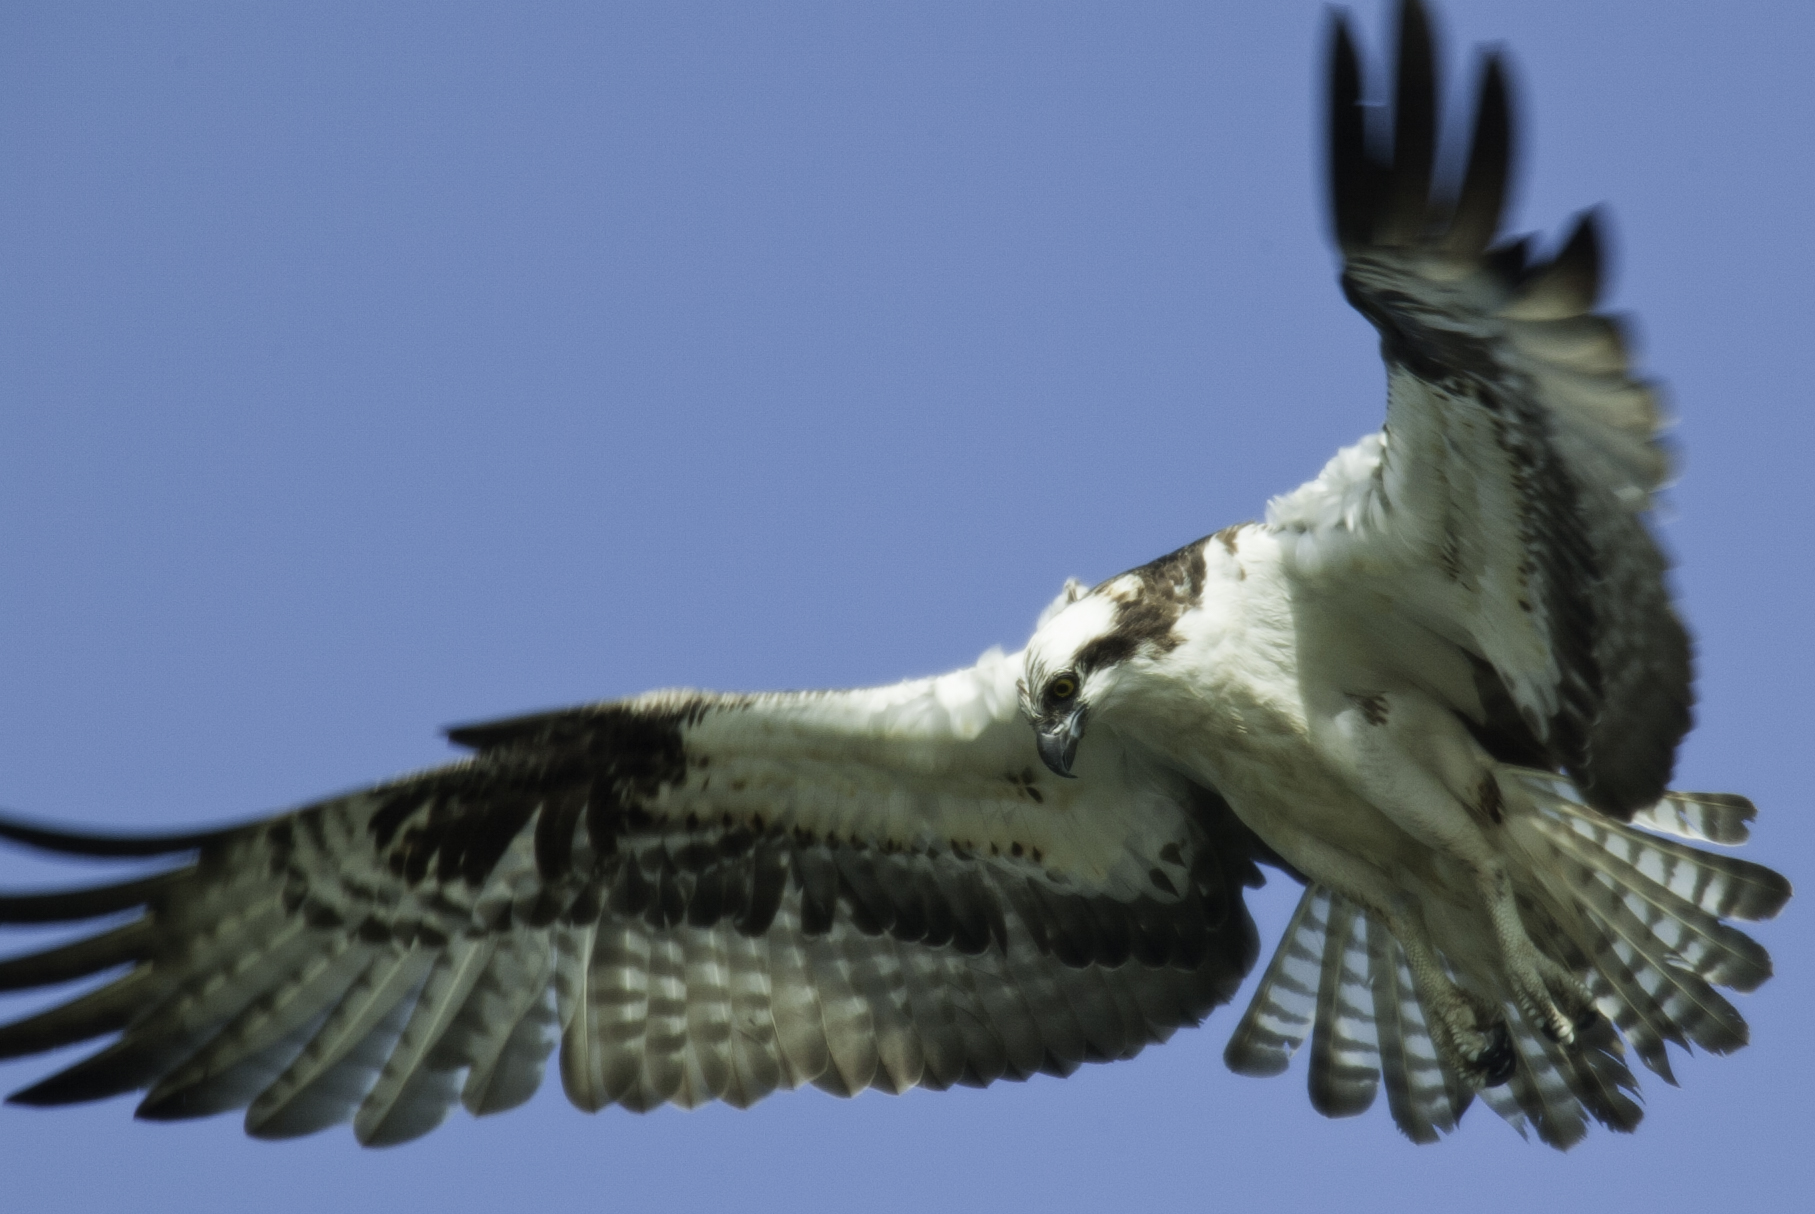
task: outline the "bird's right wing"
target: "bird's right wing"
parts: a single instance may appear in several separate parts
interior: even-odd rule
[[[837,1093],[986,1083],[1131,1055],[1230,999],[1257,954],[1256,935],[1240,895],[1262,850],[1215,795],[1143,768],[1098,740],[1073,781],[1048,776],[1015,709],[1016,658],[993,653],[967,671],[867,691],[749,696],[671,693],[451,731],[473,758],[235,829],[166,839],[85,836],[0,820],[0,838],[92,857],[193,853],[193,860],[158,875],[94,889],[0,897],[0,923],[66,923],[136,913],[91,937],[0,963],[0,990],[28,990],[111,971],[111,982],[0,1029],[0,1058],[32,1054],[119,1033],[113,1044],[11,1098],[53,1105],[148,1089],[139,1116],[176,1119],[245,1107],[249,1133],[278,1138],[351,1120],[362,1143],[400,1142],[434,1128],[457,1100],[478,1114],[515,1106],[534,1092],[557,1038],[563,1087],[579,1107],[749,1102],[808,1082]]]
[[[1592,806],[1624,819],[1663,796],[1692,705],[1690,640],[1671,603],[1665,557],[1649,527],[1649,513],[1669,471],[1654,386],[1633,375],[1622,324],[1594,309],[1601,284],[1599,220],[1590,212],[1554,257],[1532,258],[1526,241],[1497,241],[1512,158],[1511,106],[1501,55],[1484,54],[1472,142],[1453,172],[1440,172],[1437,61],[1424,5],[1404,0],[1390,125],[1379,107],[1363,104],[1361,61],[1345,17],[1333,18],[1330,131],[1332,207],[1346,296],[1380,333],[1388,390],[1386,426],[1333,458],[1317,479],[1269,504],[1269,513],[1302,586],[1350,616],[1373,608],[1453,642],[1491,672],[1492,699],[1507,701],[1504,713],[1465,694],[1451,706],[1514,740],[1523,761],[1566,771]]]

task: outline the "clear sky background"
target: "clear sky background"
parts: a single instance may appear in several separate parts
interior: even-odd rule
[[[1018,645],[1066,575],[1098,580],[1261,509],[1381,418],[1382,376],[1371,331],[1340,299],[1323,233],[1318,142],[1324,11],[1312,3],[535,6],[6,4],[0,28],[0,806],[58,820],[152,830],[238,819],[449,757],[438,726],[678,684],[737,689],[869,684],[961,666],[990,644]],[[390,1151],[360,1151],[345,1129],[279,1147],[242,1139],[237,1119],[137,1125],[128,1099],[58,1113],[0,1108],[0,1206],[22,1210],[776,1209],[987,1210],[1122,1208],[1790,1209],[1811,1192],[1815,929],[1800,901],[1761,929],[1780,976],[1742,1004],[1755,1044],[1729,1059],[1679,1058],[1680,1091],[1645,1075],[1649,1117],[1633,1138],[1600,1133],[1566,1157],[1521,1140],[1482,1106],[1441,1146],[1412,1148],[1384,1113],[1331,1123],[1308,1108],[1301,1077],[1241,1079],[1219,1060],[1234,1009],[1129,1063],[994,1089],[891,1097],[780,1093],[754,1111],[578,1114],[551,1081],[532,1106]],[[1455,80],[1471,42],[1513,47],[1526,153],[1516,221],[1552,233],[1580,206],[1611,204],[1617,306],[1638,313],[1643,366],[1668,382],[1686,458],[1664,529],[1701,656],[1699,724],[1680,756],[1679,786],[1745,791],[1763,810],[1750,855],[1808,879],[1814,407],[1815,5],[1456,3],[1439,13]],[[1270,947],[1297,891],[1279,878],[1253,899]],[[81,875],[6,856],[0,883]],[[47,1072],[38,1061],[0,1067],[6,1091]],[[1368,2],[1363,27],[1378,49],[1385,21]]]

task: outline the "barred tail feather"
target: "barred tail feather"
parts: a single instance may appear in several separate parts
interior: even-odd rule
[[[1382,923],[1325,886],[1307,887],[1280,944],[1225,1052],[1225,1062],[1237,1073],[1260,1076],[1280,1074],[1308,1036],[1312,1040],[1306,1081],[1314,1107],[1327,1116],[1353,1116],[1368,1110],[1382,1085],[1396,1126],[1414,1142],[1428,1142],[1453,1129],[1472,1098],[1468,1084],[1440,1060],[1402,948]]]
[[[1578,803],[1556,779],[1543,773],[1516,772],[1517,783],[1529,794],[1529,810],[1507,821],[1529,852],[1545,861],[1534,868],[1554,875],[1550,895],[1574,908],[1578,943],[1593,960],[1595,994],[1652,1069],[1669,1078],[1663,1040],[1724,1054],[1745,1044],[1749,1032],[1739,1011],[1713,987],[1753,991],[1772,974],[1765,949],[1723,919],[1763,919],[1774,915],[1790,895],[1789,882],[1772,870],[1611,821]],[[1739,839],[1753,810],[1744,799],[1710,794],[1671,794],[1634,819],[1669,824],[1700,837]]]
[[[1765,950],[1754,940],[1656,882],[1625,859],[1595,847],[1576,832],[1550,819],[1537,819],[1537,825],[1554,844],[1556,855],[1596,887],[1591,891],[1577,891],[1604,915],[1615,915],[1640,924],[1670,953],[1674,963],[1716,984],[1742,991],[1753,991],[1771,976],[1771,961]]]
[[[1314,883],[1305,890],[1267,969],[1225,1049],[1225,1064],[1235,1073],[1262,1078],[1282,1073],[1304,1040],[1315,1017],[1317,996],[1322,979],[1322,960],[1333,892]]]
[[[1749,837],[1749,825],[1756,817],[1756,808],[1750,800],[1737,794],[1682,792],[1669,792],[1653,806],[1636,812],[1631,819],[1632,823],[1671,835],[1729,846],[1743,844]]]
[[[1746,1045],[1750,1032],[1737,1010],[1698,975],[1676,966],[1667,946],[1619,902],[1587,902],[1587,909],[1602,931],[1600,957],[1610,952],[1622,967],[1639,975],[1661,1011],[1689,1042],[1720,1055]]]
[[[1583,1107],[1603,1125],[1612,1130],[1629,1133],[1636,1129],[1643,1116],[1639,1100],[1639,1084],[1623,1060],[1621,1044],[1611,1025],[1603,1021],[1578,1031],[1574,1045],[1566,1049],[1539,1038],[1547,1050],[1562,1061],[1564,1078]]]
[[[1371,1107],[1379,1087],[1378,1051],[1368,939],[1375,927],[1353,903],[1332,894],[1329,925],[1326,929],[1307,1082],[1313,1106],[1327,1117],[1355,1116]]]
[[[1566,828],[1577,840],[1578,855],[1619,860],[1654,885],[1719,918],[1755,921],[1772,918],[1782,907],[1792,892],[1786,878],[1764,866],[1704,850],[1608,819],[1582,804],[1566,783],[1547,773],[1509,768],[1510,777],[1529,794],[1537,813],[1535,820]],[[1672,794],[1651,809],[1635,815],[1634,821],[1708,841],[1744,840],[1743,824],[1752,816],[1750,803],[1736,797],[1716,799],[1713,794]]]
[[[1587,961],[1590,993],[1610,1022],[1580,1030],[1570,1049],[1551,1044],[1515,1014],[1511,1018],[1522,1067],[1507,1092],[1482,1094],[1508,1120],[1529,1125],[1542,1140],[1563,1148],[1580,1138],[1579,1113],[1570,1113],[1556,1084],[1567,1088],[1569,1105],[1618,1131],[1631,1131],[1642,1117],[1636,1082],[1621,1056],[1622,1037],[1651,1071],[1674,1084],[1665,1043],[1726,1053],[1747,1043],[1744,1017],[1714,987],[1751,991],[1771,976],[1771,958],[1759,944],[1723,920],[1770,918],[1790,896],[1789,882],[1769,869],[1681,842],[1686,839],[1727,844],[1743,842],[1756,811],[1748,800],[1734,795],[1673,792],[1633,815],[1633,825],[1618,823],[1584,805],[1569,783],[1550,773],[1505,768],[1502,784],[1514,793],[1507,828],[1532,859],[1529,876],[1562,912],[1556,921]]]
[[[1603,947],[1594,954],[1594,969],[1589,978],[1589,988],[1598,1009],[1610,1018],[1649,1070],[1674,1086],[1676,1082],[1664,1043],[1670,1042],[1686,1048],[1689,1042],[1641,979],[1612,947]]]
[[[1382,1078],[1394,1123],[1414,1143],[1428,1143],[1453,1130],[1472,1097],[1468,1089],[1452,1071],[1445,1068],[1430,1037],[1424,1013],[1413,987],[1409,966],[1397,941],[1377,921],[1368,921],[1369,966]]]

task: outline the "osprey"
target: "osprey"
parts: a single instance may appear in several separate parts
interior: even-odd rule
[[[0,837],[43,850],[99,858],[171,857],[163,871],[93,888],[0,895],[0,923],[114,922],[113,927],[0,965],[0,991],[110,975],[100,986],[0,1029],[0,1058],[115,1036],[95,1054],[10,1098],[49,1106],[144,1090],[139,1116],[178,1119],[243,1108],[249,1134],[292,1137],[349,1120],[363,1144],[399,1143],[435,1128],[457,1102],[485,1114],[528,1099],[558,1041],[561,1084],[582,1109],[752,1102],[807,1082],[834,1093],[988,1084],[1132,1055],[1231,1000],[1260,952],[1243,896],[1266,864],[1305,884],[1301,902],[1226,1050],[1235,1071],[1277,1074],[1308,1038],[1311,1102],[1328,1116],[1362,1112],[1382,1090],[1398,1128],[1421,1143],[1452,1129],[1474,1099],[1559,1148],[1580,1140],[1590,1118],[1626,1131],[1641,1119],[1626,1051],[1669,1080],[1668,1042],[1724,1053],[1746,1042],[1746,1023],[1715,987],[1752,990],[1770,975],[1769,957],[1728,921],[1770,917],[1790,895],[1779,874],[1696,845],[1740,843],[1755,811],[1742,797],[1667,791],[1675,750],[1691,719],[1691,653],[1646,516],[1667,472],[1653,391],[1631,377],[1620,327],[1596,312],[1598,219],[1588,214],[1552,257],[1497,239],[1511,153],[1510,108],[1500,60],[1484,58],[1470,150],[1440,172],[1434,54],[1423,8],[1406,2],[1391,108],[1362,106],[1362,73],[1345,18],[1335,18],[1331,52],[1330,183],[1345,294],[1379,331],[1388,380],[1387,422],[1266,513],[1092,588],[1068,583],[1023,649],[935,678],[858,691],[741,695],[677,691],[450,730],[470,758],[248,824],[184,836],[101,836],[0,819]]]

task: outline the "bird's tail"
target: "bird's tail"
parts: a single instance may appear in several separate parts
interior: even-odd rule
[[[1384,1085],[1394,1122],[1411,1140],[1426,1143],[1451,1130],[1476,1095],[1521,1132],[1563,1149],[1582,1139],[1590,1117],[1618,1130],[1631,1130],[1642,1117],[1635,1080],[1622,1058],[1627,1043],[1652,1072],[1674,1084],[1665,1042],[1724,1054],[1747,1043],[1747,1023],[1716,987],[1752,991],[1772,974],[1767,951],[1727,921],[1772,917],[1791,894],[1788,881],[1770,869],[1679,840],[1731,845],[1745,841],[1755,810],[1748,800],[1730,794],[1674,793],[1622,825],[1583,805],[1566,780],[1546,772],[1504,767],[1499,774],[1508,799],[1506,828],[1527,858],[1521,912],[1546,917],[1540,935],[1587,984],[1605,1020],[1566,1046],[1550,1042],[1508,1002],[1504,1011],[1519,1063],[1509,1084],[1481,1089],[1446,1065],[1432,1040],[1403,949],[1381,922],[1329,887],[1310,884],[1225,1053],[1230,1069],[1249,1075],[1278,1075],[1310,1036],[1309,1088],[1313,1106],[1330,1117],[1365,1112]]]

